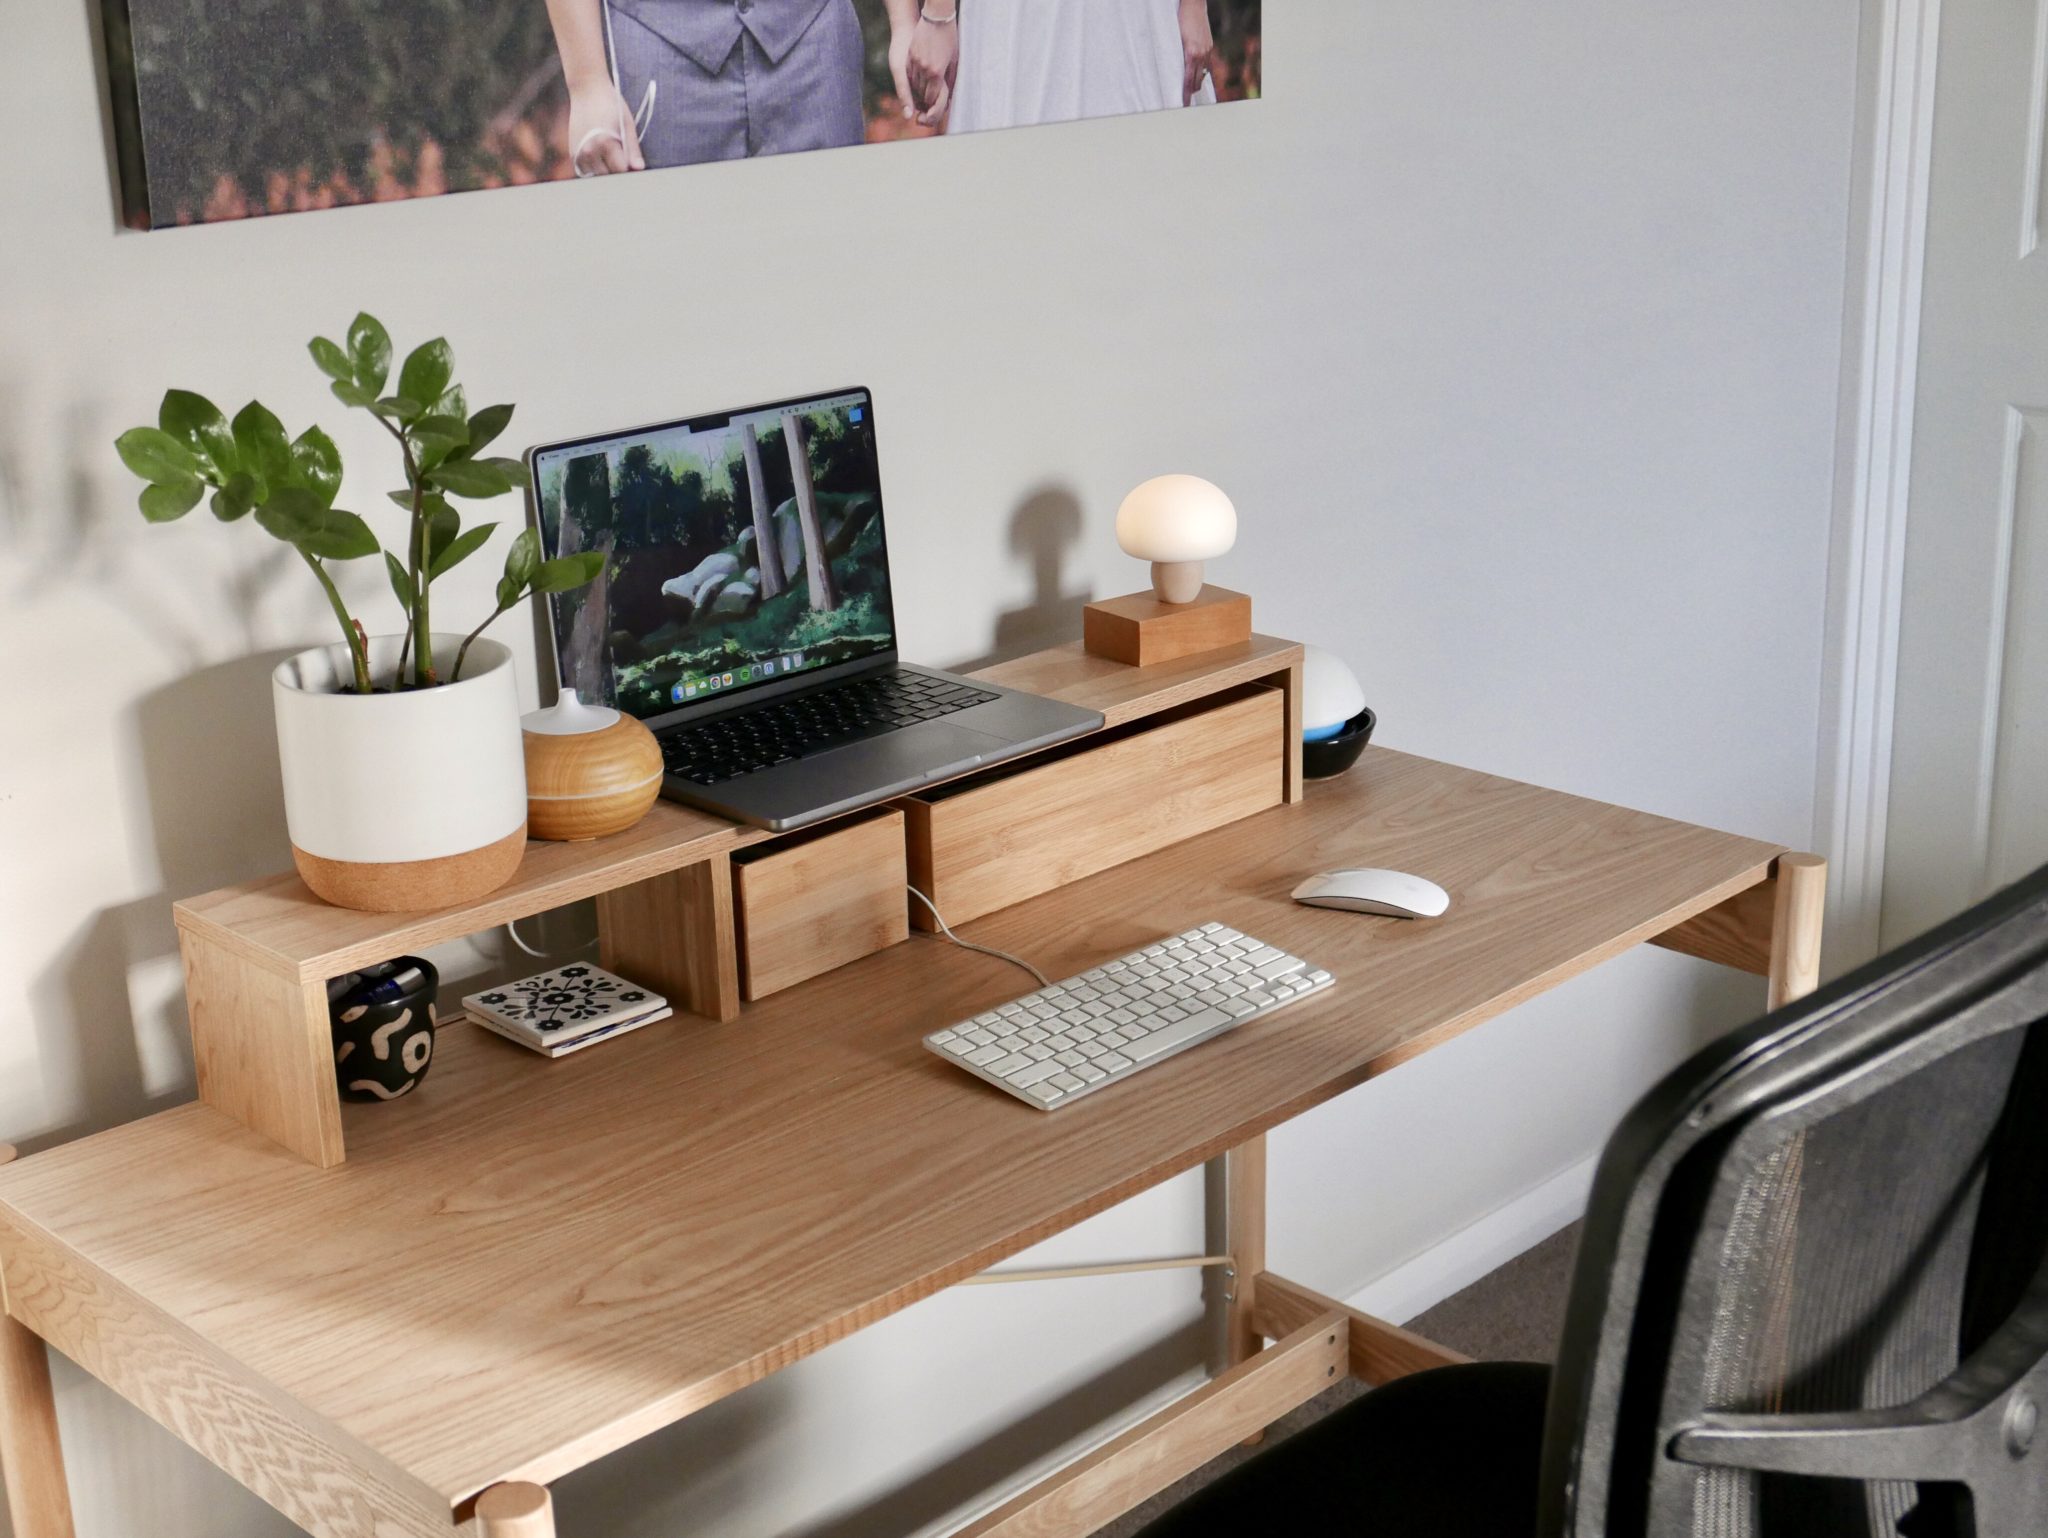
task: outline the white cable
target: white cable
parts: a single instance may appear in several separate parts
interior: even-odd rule
[[[960,947],[1006,961],[1030,973],[1042,987],[1050,987],[1050,981],[1039,969],[1026,960],[1007,952],[963,939],[951,930],[931,899],[913,885],[908,885],[907,890],[929,910],[945,938]]]
[[[506,932],[517,947],[528,955],[543,960],[549,959],[547,952],[535,948],[525,942],[518,932],[514,921],[508,921],[505,926]]]

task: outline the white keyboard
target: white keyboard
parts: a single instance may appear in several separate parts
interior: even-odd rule
[[[1209,923],[1025,996],[925,1038],[931,1051],[1042,1110],[1062,1106],[1176,1053],[1330,985],[1332,974],[1220,923]]]

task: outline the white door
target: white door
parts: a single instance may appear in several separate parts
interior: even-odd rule
[[[1881,928],[1887,946],[1909,938],[2048,860],[2048,0],[1947,0],[1941,22],[1892,769]]]

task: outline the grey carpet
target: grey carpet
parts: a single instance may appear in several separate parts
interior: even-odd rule
[[[1410,1330],[1479,1360],[1551,1360],[1562,1321],[1578,1230],[1573,1224],[1409,1322]],[[1257,1448],[1236,1448],[1099,1531],[1097,1538],[1126,1538],[1187,1495],[1257,1452]],[[1356,1379],[1347,1379],[1291,1412],[1268,1431],[1265,1445],[1294,1433],[1367,1390]]]

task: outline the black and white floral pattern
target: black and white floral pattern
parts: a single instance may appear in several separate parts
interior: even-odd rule
[[[599,967],[579,963],[539,974],[468,997],[464,1003],[505,1021],[545,1033],[587,1026],[612,1016],[628,1014],[649,1003],[653,996],[646,990]]]

